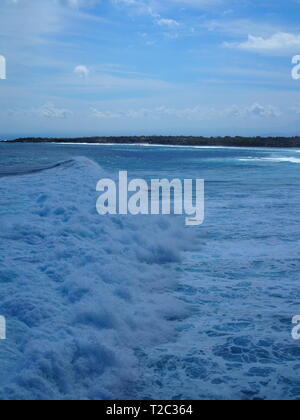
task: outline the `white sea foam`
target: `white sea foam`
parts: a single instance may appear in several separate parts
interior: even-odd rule
[[[208,150],[212,150],[216,149],[221,150],[225,149],[232,150],[250,150],[265,151],[269,151],[270,149],[275,150],[281,150],[283,149],[271,148],[249,147],[243,147],[243,148],[235,146],[210,146],[176,145],[160,144],[138,143],[95,143],[79,142],[81,143],[73,142],[57,142],[52,144],[67,146],[66,145],[97,146],[101,146],[132,147],[139,147],[158,148],[177,149]]]
[[[2,201],[0,239],[6,246],[1,253],[0,272],[1,293],[0,300],[0,314],[6,316],[8,326],[7,341],[1,346],[0,398],[11,399],[56,399],[69,398],[88,399],[121,398],[129,394],[140,372],[136,353],[140,347],[145,348],[172,340],[175,336],[175,320],[189,316],[189,307],[172,296],[180,275],[175,269],[182,256],[181,252],[197,244],[196,232],[182,228],[182,221],[167,217],[99,217],[95,207],[97,195],[95,188],[98,179],[106,175],[96,164],[85,158],[80,158],[41,173],[3,179],[0,189]]]
[[[249,157],[247,158],[239,159],[239,161],[246,162],[252,161],[257,162],[261,162],[280,163],[300,163],[300,159],[299,158],[291,157],[273,157],[265,158]]]

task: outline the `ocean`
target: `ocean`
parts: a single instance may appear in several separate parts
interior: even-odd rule
[[[300,242],[299,227],[300,201],[299,176],[300,150],[259,149],[67,144],[18,144],[0,143],[0,316],[5,316],[7,323],[7,340],[0,340],[0,399],[138,399],[232,399],[300,399],[300,342],[292,338],[292,317],[300,314],[299,257]],[[186,228],[182,216],[99,216],[96,210],[96,183],[102,177],[116,178],[119,170],[127,170],[130,177],[148,180],[155,178],[200,178],[205,180],[205,221],[201,226]]]

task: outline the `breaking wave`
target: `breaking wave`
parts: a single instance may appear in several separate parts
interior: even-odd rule
[[[296,163],[294,164],[300,163],[300,159],[299,158],[291,157],[272,157],[258,158],[251,157],[247,158],[239,159],[239,161],[248,162],[252,161],[257,162],[261,162],[280,163]]]
[[[100,217],[96,211],[96,184],[100,177],[107,175],[97,164],[86,158],[76,158],[17,177],[4,178],[0,186],[2,200],[0,238],[5,247],[0,253],[0,314],[7,317],[9,339],[1,344],[0,399],[99,399],[132,398],[136,382],[141,374],[138,354],[143,349],[175,339],[177,322],[189,316],[191,308],[174,294],[182,275],[178,265],[183,256],[182,252],[198,245],[197,231],[185,229],[180,218],[152,216],[147,217],[113,216]]]

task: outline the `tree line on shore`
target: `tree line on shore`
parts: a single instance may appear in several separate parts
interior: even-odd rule
[[[116,144],[140,144],[193,146],[217,146],[240,147],[273,147],[284,148],[291,147],[300,148],[300,137],[212,137],[178,136],[118,136],[114,137],[91,137],[69,138],[20,138],[12,141],[12,142],[23,143],[78,143],[101,144],[115,143]]]

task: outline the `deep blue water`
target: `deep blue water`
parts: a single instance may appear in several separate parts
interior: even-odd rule
[[[0,315],[6,315],[10,327],[8,340],[0,343],[0,360],[3,365],[0,384],[2,398],[97,398],[266,399],[300,399],[300,343],[292,339],[292,318],[300,312],[299,270],[300,266],[299,248],[300,243],[299,226],[300,202],[299,175],[300,153],[296,150],[268,149],[186,148],[132,146],[0,144],[1,207],[0,250]],[[93,198],[98,173],[90,162],[96,162],[107,173],[115,176],[119,170],[127,170],[133,178],[204,178],[206,183],[206,218],[203,225],[193,230],[189,239],[179,218],[174,221],[184,233],[164,224],[170,217],[158,222],[138,217],[127,226],[126,219],[112,220],[110,224],[95,214]],[[66,169],[55,165],[73,159],[78,163]],[[53,167],[47,171],[33,172]]]

